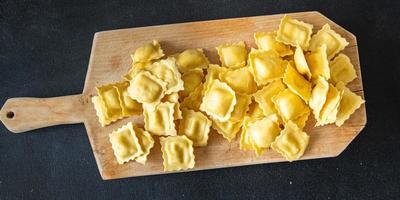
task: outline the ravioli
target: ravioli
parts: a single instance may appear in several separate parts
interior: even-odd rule
[[[326,101],[327,94],[329,89],[329,85],[328,83],[323,77],[319,76],[316,81],[316,84],[313,89],[312,92],[309,104],[310,108],[313,110],[313,114],[316,120],[319,121],[320,119],[320,113]]]
[[[116,83],[114,86],[117,90],[119,97],[120,105],[122,108],[122,112],[124,117],[126,117],[134,115],[138,115],[142,113],[143,112],[142,105],[138,102],[130,97],[128,93],[127,89],[129,85],[129,82],[122,82],[120,83]]]
[[[235,122],[229,120],[225,122],[221,122],[217,120],[213,119],[212,120],[212,128],[213,128],[226,139],[230,142],[234,139],[242,126],[242,122],[241,121]]]
[[[213,80],[210,86],[205,92],[200,109],[201,111],[205,112],[212,117],[222,122],[227,121],[231,116],[232,111],[233,111],[237,101],[236,100],[235,92],[225,83],[221,82],[218,80]]]
[[[184,73],[192,69],[199,68],[204,69],[208,68],[209,62],[207,58],[204,54],[202,49],[188,49],[176,56],[176,60],[177,66],[180,72]]]
[[[304,153],[308,145],[309,141],[309,136],[298,127],[293,122],[289,121],[285,126],[284,130],[282,130],[280,134],[271,145],[271,148],[282,155],[285,159],[291,162],[291,161],[298,160]]]
[[[148,65],[152,65],[153,62],[149,61],[150,62],[138,63],[132,63],[132,66],[127,73],[128,74],[125,74],[122,78],[127,81],[128,81],[132,80],[135,75],[139,72],[144,70],[148,67],[150,66]]]
[[[244,94],[236,93],[236,104],[231,114],[231,118],[228,120],[235,122],[242,121],[246,115],[247,111],[249,110],[249,106],[251,102],[251,96],[249,95]]]
[[[246,134],[247,134],[251,137],[253,142],[252,144],[255,151],[257,155],[261,155],[265,149],[269,148],[271,144],[279,134],[281,130],[278,123],[275,121],[270,117],[264,117],[264,118],[252,122],[247,125],[246,130]]]
[[[329,24],[325,24],[316,34],[311,37],[310,43],[309,50],[314,51],[318,49],[321,45],[326,45],[327,47],[326,51],[328,59],[332,59],[335,55],[345,48],[349,43],[347,42],[345,38],[341,37],[340,35],[330,28]]]
[[[298,95],[299,95],[307,104],[311,96],[312,84],[309,82],[300,74],[289,64],[288,63],[283,79],[283,81],[291,91]]]
[[[121,164],[135,159],[141,155],[145,153],[144,152],[139,142],[139,140],[135,133],[135,131],[132,123],[128,123],[128,124],[112,132],[109,136],[113,151],[118,163]]]
[[[108,85],[104,85],[96,88],[102,104],[103,104],[107,120],[111,122],[115,121],[123,117],[123,109],[121,106],[117,89],[114,86],[114,84],[110,84]]]
[[[279,115],[281,116],[283,121],[286,123],[289,121],[296,119],[305,113],[309,112],[309,108],[306,104],[299,96],[292,92],[288,89],[285,89],[271,99],[274,103]]]
[[[300,45],[303,49],[307,49],[308,48],[311,37],[313,26],[313,25],[305,23],[304,22],[293,19],[289,16],[285,15],[282,19],[277,33],[276,40],[285,44],[293,46]]]
[[[143,153],[139,155],[139,156],[135,158],[135,161],[143,165],[145,165],[146,161],[147,161],[147,157],[150,153],[150,150],[153,148],[154,144],[154,140],[150,134],[150,133],[138,127],[133,125],[133,130],[137,137]]]
[[[134,64],[135,63],[142,62],[147,62],[149,61],[158,59],[164,56],[163,50],[162,50],[160,45],[158,41],[157,40],[153,40],[152,43],[148,43],[136,49],[135,53],[132,55],[131,56]]]
[[[249,104],[249,108],[246,116],[249,118],[254,120],[260,118],[265,117],[264,112],[263,114],[263,110],[260,105],[260,104],[255,101],[252,101],[250,105]]]
[[[94,105],[95,111],[96,109],[96,114],[99,119],[99,121],[102,127],[104,127],[112,122],[108,119],[106,112],[107,112],[106,108],[104,104],[99,96],[93,96],[92,98],[92,102]]]
[[[162,102],[169,102],[174,103],[174,120],[182,119],[182,113],[180,109],[179,97],[178,93],[171,93],[173,94],[166,95],[162,100]]]
[[[277,113],[277,111],[274,104],[272,100],[272,97],[276,95],[280,92],[284,90],[286,88],[284,84],[283,84],[281,80],[277,80],[265,86],[254,94],[254,99],[259,105],[262,110],[263,114],[266,116],[268,116],[272,114]]]
[[[163,160],[164,171],[176,171],[190,169],[195,166],[195,159],[193,146],[193,142],[185,136],[171,136],[167,137],[160,137],[160,141]]]
[[[194,110],[183,109],[183,118],[180,122],[179,127],[179,133],[182,134],[186,135],[189,139],[193,141],[193,146],[205,146],[207,145],[208,137],[212,123],[205,115],[200,112],[192,111]]]
[[[181,107],[184,108],[192,109],[193,110],[198,111],[200,110],[200,106],[202,103],[202,98],[204,87],[201,83],[191,94],[182,100]]]
[[[286,45],[283,43],[277,41],[276,38],[277,34],[275,30],[274,32],[259,32],[254,34],[254,36],[255,42],[258,48],[266,51],[271,50],[273,50],[277,52],[279,56],[283,57],[286,56],[291,55],[294,53],[293,52],[290,47],[291,46]]]
[[[251,94],[257,91],[257,85],[256,83],[249,67],[244,67],[239,69],[233,70],[228,70],[224,72],[219,75],[220,80],[228,84],[235,92],[247,94]]]
[[[253,146],[254,142],[252,137],[247,130],[250,122],[257,120],[252,118],[246,117],[243,122],[243,128],[242,126],[241,136],[239,144],[239,148],[242,150],[253,150],[254,148]]]
[[[330,79],[330,72],[328,59],[326,53],[326,45],[322,45],[314,51],[310,52],[312,53],[306,55],[306,59],[311,71],[312,77],[314,80],[319,76],[321,76],[328,80]]]
[[[338,56],[333,59],[335,60],[330,61],[329,65],[330,69],[331,79],[332,83],[336,84],[340,82],[342,82],[346,85],[356,78],[357,76],[356,72],[349,58],[349,57],[344,54],[339,54]]]
[[[284,62],[283,61],[276,52],[271,50],[269,51],[258,50],[252,49],[249,55],[249,63],[256,82],[259,86],[265,85],[275,80],[282,78],[284,74],[285,70],[286,69],[282,66]]]
[[[329,84],[329,89],[327,94],[325,103],[321,110],[320,114],[320,118],[317,122],[316,126],[320,126],[333,123],[336,121],[336,117],[338,110],[341,98],[342,98],[342,92],[338,91],[332,84]]]
[[[216,47],[222,66],[235,69],[238,68],[242,67],[246,65],[247,53],[246,47],[244,42],[242,41],[236,43],[230,44],[221,45],[217,47]]]
[[[195,68],[195,69],[190,70],[185,73],[182,75],[182,79],[184,83],[184,90],[179,92],[181,97],[185,97],[189,95],[191,93],[203,82],[204,76],[203,70],[199,68]]]
[[[362,98],[351,91],[347,88],[343,82],[339,82],[336,86],[338,90],[340,90],[343,94],[343,96],[340,102],[337,115],[336,118],[336,122],[335,122],[337,126],[342,126],[346,120],[348,120],[351,115],[365,102]]]
[[[309,80],[311,80],[311,72],[309,68],[305,57],[303,51],[299,45],[297,45],[294,55],[293,61],[294,59],[295,66],[298,72],[303,75]]]
[[[128,88],[128,93],[131,98],[136,100],[140,103],[155,104],[157,104],[165,94],[165,92],[167,85],[165,82],[155,76],[151,74],[147,71],[144,71],[137,73],[130,82],[130,86]]]
[[[164,59],[147,66],[144,68],[159,79],[166,83],[165,95],[166,94],[171,94],[171,93],[180,91],[184,89],[184,83],[181,78],[181,75],[176,66],[175,62],[175,58],[171,57],[170,58]]]
[[[147,104],[143,105],[144,111],[144,119],[145,129],[151,133],[151,134],[161,136],[174,136],[177,134],[176,132],[174,120],[174,103],[167,102],[163,102],[153,107],[152,106]]]

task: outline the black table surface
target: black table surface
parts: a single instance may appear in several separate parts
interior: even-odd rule
[[[399,53],[400,43],[400,1],[388,1],[250,1],[106,1],[102,3],[98,1],[30,1],[0,0],[0,106],[11,97],[48,97],[82,93],[94,32],[106,30],[195,21],[305,11],[319,11],[357,36],[365,93],[368,122],[365,128],[339,157],[287,163],[268,164],[175,174],[150,176],[107,181],[101,179],[83,124],[59,126],[41,129],[21,134],[12,134],[0,122],[0,200],[7,199],[183,199],[318,199],[400,199],[400,97],[400,57]]]

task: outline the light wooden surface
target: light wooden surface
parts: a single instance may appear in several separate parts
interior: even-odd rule
[[[215,47],[223,43],[237,42],[241,40],[245,41],[249,48],[255,46],[253,39],[253,32],[271,31],[276,30],[283,15],[262,16],[208,21],[125,29],[100,32],[95,34],[84,90],[80,95],[43,99],[27,98],[17,98],[8,100],[0,112],[0,118],[9,130],[15,132],[21,132],[43,127],[60,124],[84,122],[102,179],[112,179],[165,173],[163,169],[159,140],[155,137],[156,143],[149,156],[145,166],[135,162],[119,165],[114,157],[108,134],[130,121],[143,125],[143,118],[139,116],[124,119],[103,128],[99,124],[90,98],[96,94],[95,87],[104,84],[121,80],[121,76],[130,68],[131,64],[130,54],[138,47],[144,43],[158,38],[167,55],[179,52],[191,48],[202,47],[212,63],[219,63]],[[331,125],[314,128],[315,120],[309,120],[305,130],[310,136],[310,143],[302,159],[311,159],[338,156],[359,133],[366,124],[366,107],[362,105],[341,128]],[[196,165],[194,169],[189,171],[277,162],[284,161],[282,157],[271,150],[267,150],[262,156],[256,157],[253,151],[240,151],[237,138],[234,142],[229,143],[215,132],[211,132],[208,146],[204,148],[195,148]],[[314,25],[314,32],[318,31],[325,23],[329,23],[333,29],[346,38],[350,45],[342,52],[349,56],[357,72],[358,78],[347,86],[352,90],[363,97],[363,90],[356,37],[316,11],[288,14],[297,19],[310,23]],[[14,114],[12,119],[6,117],[11,110]]]

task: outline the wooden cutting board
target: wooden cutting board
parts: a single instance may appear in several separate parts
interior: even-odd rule
[[[156,143],[149,156],[145,167],[135,162],[119,165],[114,157],[108,134],[130,121],[143,125],[143,116],[131,117],[101,128],[90,98],[96,94],[95,87],[104,84],[119,81],[131,66],[130,54],[139,46],[154,39],[158,39],[167,55],[180,52],[186,49],[202,47],[212,63],[219,63],[215,47],[223,43],[229,43],[244,40],[249,47],[255,47],[253,36],[254,32],[265,32],[277,30],[283,14],[260,16],[165,25],[97,32],[94,36],[93,45],[84,89],[82,94],[50,98],[12,98],[7,100],[0,112],[0,119],[11,132],[18,133],[44,127],[62,124],[84,123],[102,179],[113,179],[127,177],[159,174],[163,174],[162,158],[158,138],[155,137]],[[363,104],[341,128],[331,125],[320,127],[314,127],[315,121],[309,120],[305,130],[310,136],[310,143],[302,159],[309,159],[329,157],[334,157],[340,154],[359,133],[364,127],[366,123],[366,111]],[[208,146],[203,148],[195,148],[195,168],[189,171],[285,161],[278,153],[268,150],[261,157],[256,157],[253,151],[240,151],[237,138],[234,142],[229,143],[219,134],[211,132]],[[363,96],[363,90],[356,37],[318,12],[289,13],[293,18],[313,24],[316,33],[326,22],[350,43],[343,52],[350,57],[359,77],[347,86],[359,95]]]

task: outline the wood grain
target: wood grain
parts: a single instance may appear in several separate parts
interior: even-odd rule
[[[241,40],[245,41],[249,49],[255,46],[253,38],[254,32],[266,32],[276,30],[284,14],[277,15],[250,17],[197,22],[146,27],[99,32],[95,34],[85,85],[82,96],[72,101],[70,97],[64,99],[60,102],[49,99],[55,107],[60,108],[59,105],[66,105],[65,109],[61,109],[59,117],[46,118],[42,117],[40,121],[30,125],[22,125],[15,129],[19,123],[24,123],[28,118],[26,117],[12,123],[4,119],[7,102],[0,113],[2,122],[12,131],[18,132],[63,123],[75,123],[84,122],[99,170],[103,179],[113,179],[127,177],[167,173],[163,171],[161,152],[158,137],[145,166],[132,162],[120,166],[114,157],[108,134],[130,121],[143,125],[143,116],[136,116],[121,120],[102,129],[97,119],[94,108],[90,101],[91,96],[96,95],[95,87],[104,84],[121,80],[121,76],[127,72],[131,64],[130,54],[138,47],[144,43],[155,39],[159,40],[166,54],[173,54],[191,48],[202,47],[212,63],[219,63],[215,47],[223,43],[237,42]],[[310,144],[302,159],[311,159],[338,156],[359,133],[367,123],[365,105],[361,106],[341,128],[331,125],[320,127],[314,127],[315,121],[309,120],[304,130],[310,135]],[[212,131],[209,140],[209,145],[204,148],[195,148],[196,163],[195,168],[190,171],[277,162],[285,161],[280,155],[270,150],[266,151],[262,156],[256,157],[253,151],[240,151],[238,140],[229,143],[218,134]],[[303,12],[287,14],[295,18],[310,23],[314,25],[314,32],[318,31],[325,23],[329,23],[333,29],[347,39],[350,45],[342,52],[349,56],[357,72],[358,77],[347,86],[359,95],[364,96],[361,76],[356,37],[318,12]],[[43,102],[35,101],[44,107],[44,112],[33,109],[29,119],[37,119],[36,111],[42,114],[48,112],[53,116],[58,114],[58,110],[43,106]],[[27,102],[21,102],[21,106]],[[15,119],[20,118],[16,114]]]

